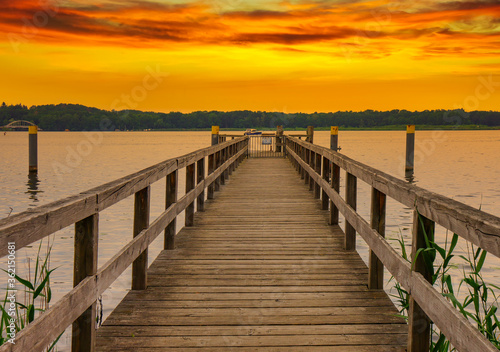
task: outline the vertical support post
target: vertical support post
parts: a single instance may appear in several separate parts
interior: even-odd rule
[[[224,163],[228,160],[229,160],[230,147],[226,147],[225,149],[224,147],[224,156],[223,163]],[[229,171],[230,167],[228,167],[224,172],[224,179],[227,180],[229,179]]]
[[[218,145],[219,143],[219,126],[212,126],[212,137],[211,142],[212,140],[212,146],[214,145]],[[217,169],[219,165],[220,161],[220,153],[216,152],[213,157],[214,158],[213,163],[213,170]],[[219,177],[214,181],[213,185],[214,191],[219,191],[220,187],[220,179]],[[213,191],[212,193],[212,199],[213,197]],[[210,191],[209,189],[209,193],[210,195]]]
[[[133,232],[133,236],[135,237],[140,234],[140,232],[149,226],[150,208],[150,186],[147,187],[135,193],[134,215]],[[148,253],[148,249],[145,249],[136,259],[132,264],[132,290],[145,290],[147,287],[147,275]]]
[[[429,351],[430,343],[430,320],[410,294],[410,299],[408,321],[409,325],[408,346],[407,351],[412,352]],[[426,280],[431,281],[431,274],[427,269],[421,253],[416,259],[416,252],[421,248],[426,248],[425,236],[426,234],[430,242],[434,240],[434,233],[435,223],[431,220],[422,216],[415,210],[413,220],[412,258],[412,271],[418,272],[422,274]]]
[[[338,126],[331,126],[331,132],[330,145],[330,149],[336,151],[338,151]]]
[[[187,194],[192,190],[195,188],[195,163],[194,163],[187,166],[186,167],[186,194]],[[189,227],[194,225],[194,201],[188,205],[185,211],[185,227]]]
[[[283,142],[283,126],[279,125],[278,127],[277,125],[276,138],[276,152],[281,153],[283,150],[284,143]]]
[[[385,237],[386,209],[386,195],[374,188],[372,188],[371,203],[371,228],[375,229],[382,237]],[[382,263],[372,250],[369,251],[369,276],[368,289],[383,289],[384,280],[383,279],[384,268]]]
[[[201,158],[201,159],[197,161],[197,168],[196,166],[197,174],[197,185],[198,185],[204,181],[205,175],[205,158]],[[205,191],[203,190],[200,194],[197,199],[197,211],[199,212],[203,212],[204,210]]]
[[[332,188],[338,193],[340,188],[340,167],[333,162],[331,164],[331,181],[330,183]],[[338,225],[339,221],[339,211],[331,199],[330,202],[330,210],[329,225]],[[338,151],[338,126],[331,126],[330,149],[334,151]]]
[[[304,160],[307,165],[310,165],[310,152],[308,148],[303,147],[303,150]],[[308,172],[304,169],[303,174],[304,172],[304,181],[307,186],[309,183],[309,179],[310,177]]]
[[[299,146],[299,156],[302,160],[307,162],[305,153],[305,149],[303,146]],[[300,167],[301,177],[301,179],[305,180],[306,178],[306,173],[304,168],[302,167]],[[307,181],[304,182],[307,183]]]
[[[220,154],[219,161],[219,165],[217,166],[221,166],[225,161],[225,157],[226,149],[224,148],[219,152]],[[221,173],[220,178],[220,183],[221,185],[225,185],[226,175],[226,169],[225,171]]]
[[[29,126],[29,173],[36,173],[38,170],[38,146],[37,139],[38,127],[36,126]]]
[[[309,154],[309,165],[314,171],[315,169],[315,159],[316,161],[315,153],[312,151],[308,150]],[[314,185],[315,183],[313,178],[311,177],[309,177],[309,191],[315,192],[314,191]]]
[[[315,153],[315,170],[317,174],[321,176],[321,172],[322,168],[321,165],[322,159],[322,155],[318,153]],[[320,199],[321,193],[321,188],[319,184],[320,183],[315,182],[314,185],[314,195],[316,199]]]
[[[323,157],[322,172],[322,178],[328,182],[330,181],[330,161],[325,157]],[[328,210],[329,202],[329,198],[325,190],[322,190],[322,210]]]
[[[208,175],[212,174],[214,170],[215,160],[215,156],[214,154],[210,154],[208,157]],[[207,191],[207,199],[213,199],[214,197],[214,195],[215,181],[208,186]]]
[[[234,150],[235,146],[234,144],[228,147],[229,154],[228,152],[228,161],[234,154]],[[231,163],[228,169],[228,175],[231,176],[234,170],[235,164],[233,163],[235,162]]]
[[[95,275],[97,271],[98,247],[98,230],[99,214],[97,213],[75,223],[75,240],[74,263],[74,286],[76,286],[88,276]],[[96,333],[96,301],[72,324],[72,352],[91,351],[95,351]]]
[[[314,126],[308,126],[307,129],[307,133],[306,142],[313,143],[314,138]]]
[[[332,161],[331,166],[331,179],[330,184],[337,194],[339,193],[340,187],[340,167],[334,163]],[[339,221],[339,209],[337,208],[332,200],[330,200],[330,211],[329,224],[332,225],[338,225]]]
[[[166,176],[166,198],[165,209],[168,209],[169,207],[177,202],[178,178],[178,169]],[[176,222],[176,217],[167,226],[164,233],[164,250],[171,250],[175,248]]]
[[[415,139],[415,125],[407,125],[406,146],[406,161],[405,170],[406,172],[415,170],[414,169],[414,161]]]
[[[348,205],[356,211],[357,199],[357,178],[353,175],[347,172],[346,183],[346,201]],[[356,250],[356,232],[354,228],[350,223],[346,221],[345,230],[345,237],[344,250]]]

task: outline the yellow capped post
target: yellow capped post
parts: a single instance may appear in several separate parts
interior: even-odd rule
[[[339,150],[338,145],[338,126],[331,126],[331,138],[330,149],[332,150],[337,151]]]
[[[211,145],[214,145],[219,144],[219,126],[212,126],[212,133],[211,131],[212,138]]]
[[[407,133],[410,134],[414,134],[415,132],[415,125],[407,125]]]
[[[37,159],[38,154],[37,147],[37,137],[38,127],[36,126],[29,126],[29,131],[28,129],[29,135],[29,172],[32,173],[36,173],[38,170],[38,164]]]

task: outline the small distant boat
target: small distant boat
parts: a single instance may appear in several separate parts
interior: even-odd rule
[[[262,135],[262,132],[260,131],[255,130],[257,129],[247,129],[245,133],[244,134],[244,135],[253,136],[258,135]]]

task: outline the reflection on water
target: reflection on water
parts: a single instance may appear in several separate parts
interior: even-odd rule
[[[29,199],[33,201],[33,203],[39,202],[38,197],[38,193],[43,193],[43,191],[39,189],[39,184],[41,183],[36,172],[30,172],[28,175],[27,187],[28,187],[26,192],[25,193],[25,194],[29,194]],[[31,204],[31,206],[35,206],[35,204]]]

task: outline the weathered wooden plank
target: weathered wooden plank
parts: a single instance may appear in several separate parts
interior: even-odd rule
[[[197,214],[193,228],[184,229],[179,233],[176,250],[162,252],[148,270],[152,284],[146,291],[130,293],[108,318],[99,332],[99,350],[148,348],[152,346],[174,350],[206,349],[213,344],[214,350],[237,350],[256,347],[259,352],[268,348],[307,351],[311,348],[323,348],[322,344],[329,344],[328,351],[335,351],[335,345],[339,345],[347,352],[351,346],[360,352],[368,345],[370,351],[387,350],[392,347],[403,350],[406,343],[406,325],[402,319],[396,316],[397,310],[383,291],[369,291],[366,286],[368,270],[357,253],[338,251],[343,234],[338,227],[329,227],[326,214],[320,212],[320,204],[310,196],[296,196],[304,191],[304,186],[289,176],[294,170],[286,163],[278,163],[273,167],[275,161],[261,161],[247,160],[243,172],[235,172],[215,202],[206,202],[206,212]],[[258,202],[259,197],[248,197],[248,192],[257,188],[272,201],[268,203]],[[261,332],[249,335],[234,330],[247,325]],[[268,209],[280,209],[276,214]],[[269,207],[262,212],[265,203]],[[303,212],[309,206],[312,211]],[[136,346],[137,338],[142,339]]]
[[[97,208],[97,199],[95,195],[81,194],[74,196],[26,211],[22,213],[0,220],[0,256],[4,256],[8,254],[8,242],[15,242],[17,250],[43,238],[53,233],[88,217],[95,213]]]

